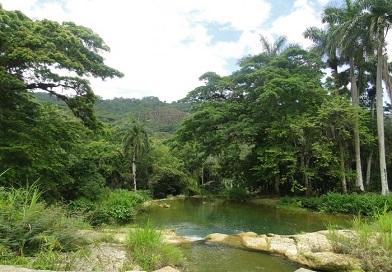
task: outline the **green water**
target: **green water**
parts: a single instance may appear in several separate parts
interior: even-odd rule
[[[159,206],[150,207],[147,213],[137,217],[136,223],[142,225],[150,218],[159,228],[167,228],[174,229],[177,235],[202,238],[212,233],[235,234],[250,231],[260,234],[272,233],[279,234],[295,234],[303,232],[311,232],[326,229],[329,224],[345,228],[350,226],[349,217],[324,215],[303,211],[290,211],[260,205],[245,203],[234,203],[219,199],[208,199],[188,198],[184,200],[166,200],[160,203],[170,204],[170,208],[163,208]],[[221,245],[200,242],[181,246],[187,261],[188,271],[214,271],[218,272],[241,271],[256,271],[289,272],[295,271],[299,266],[280,257],[269,254]]]
[[[260,252],[237,248],[211,243],[200,243],[202,242],[180,246],[181,247],[186,258],[186,263],[187,271],[198,272],[205,272],[209,271],[214,272],[249,272],[253,271],[290,272],[297,270],[300,266],[286,260],[282,257],[272,255]]]

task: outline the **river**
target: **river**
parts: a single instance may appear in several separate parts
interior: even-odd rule
[[[345,216],[335,216],[315,213],[307,211],[293,211],[249,203],[235,203],[220,199],[185,198],[187,199],[165,200],[159,205],[150,207],[146,213],[136,217],[136,224],[143,225],[149,218],[161,229],[174,229],[177,235],[193,237],[202,239],[209,234],[213,233],[234,234],[251,231],[260,234],[272,233],[277,234],[297,234],[303,232],[311,232],[325,229],[330,225],[346,228],[350,226],[350,219]],[[187,271],[213,271],[217,272],[244,271],[292,272],[301,267],[296,264],[288,261],[281,257],[269,254],[238,248],[201,242],[181,246],[187,261]],[[165,209],[161,206],[170,206]]]

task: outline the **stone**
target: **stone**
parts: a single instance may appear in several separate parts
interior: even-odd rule
[[[332,271],[361,271],[362,261],[354,256],[334,253],[331,243],[327,238],[332,234],[328,231],[320,231],[316,232],[294,235],[279,235],[270,233],[265,235],[258,235],[252,232],[243,233],[236,235],[229,235],[216,233],[207,236],[204,240],[212,242],[228,244],[233,245],[237,245],[237,240],[234,238],[238,238],[240,246],[255,250],[258,250],[284,256],[293,261],[315,270]],[[347,230],[337,231],[337,234],[347,237],[356,237],[354,232]],[[312,270],[301,270],[303,272]]]
[[[231,235],[216,233],[206,236],[204,239],[206,242],[216,243],[220,243],[233,246],[242,246],[241,240],[239,236],[237,235]]]
[[[295,235],[291,236],[294,240],[296,242],[297,250],[300,252],[327,252],[332,251],[332,247],[330,242],[327,237],[324,233],[316,232],[312,232],[314,233],[310,233],[299,235]]]
[[[361,269],[362,263],[360,259],[344,254],[339,254],[331,252],[319,252],[313,253],[309,252],[301,255],[305,259],[301,259],[303,264],[307,266],[318,270],[329,271],[364,271]]]
[[[42,272],[51,272],[48,270],[36,270],[25,268],[15,266],[5,265],[0,265],[0,272],[33,272],[37,271]]]
[[[280,236],[273,236],[268,238],[269,248],[269,252],[278,254],[283,255],[287,257],[294,256],[296,256],[298,252],[295,243],[294,239],[288,237]]]
[[[265,235],[255,236],[239,234],[240,239],[243,246],[250,249],[265,251],[268,251],[269,247],[269,244],[267,240],[267,236]]]
[[[315,271],[304,268],[301,268],[295,271],[293,272],[317,272]]]
[[[168,266],[165,267],[154,271],[155,272],[180,272],[180,271],[172,267]]]

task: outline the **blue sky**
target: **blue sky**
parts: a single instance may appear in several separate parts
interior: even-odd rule
[[[91,79],[94,92],[104,98],[156,96],[163,101],[171,102],[185,97],[187,93],[203,83],[198,80],[199,76],[208,71],[213,71],[221,75],[228,75],[238,68],[234,63],[246,54],[257,54],[261,52],[260,34],[272,41],[279,36],[285,35],[290,43],[300,43],[306,48],[312,44],[301,36],[306,27],[315,26],[321,27],[321,11],[326,4],[339,4],[342,0],[126,0],[0,0],[4,9],[11,10],[19,9],[31,18],[39,19],[43,18],[60,21],[71,21],[91,28],[100,35],[111,48],[111,52],[104,56],[108,64],[125,73],[125,78],[109,80],[103,82],[97,79]]]

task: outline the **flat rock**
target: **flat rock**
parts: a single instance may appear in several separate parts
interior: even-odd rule
[[[332,247],[330,242],[327,237],[324,233],[316,232],[312,232],[314,233],[310,233],[299,235],[295,235],[291,236],[294,240],[296,243],[297,248],[299,252],[319,252],[324,251],[322,252],[328,251],[326,252],[332,251]]]
[[[305,259],[302,259],[302,264],[314,269],[326,271],[363,271],[361,268],[361,260],[352,256],[344,254],[339,254],[331,252],[317,252],[315,253],[306,253],[301,256]]]
[[[236,235],[231,235],[216,233],[206,236],[204,239],[206,242],[219,243],[225,244],[233,246],[242,246],[242,242],[241,241],[240,236]]]
[[[315,271],[304,268],[301,268],[295,271],[293,272],[317,272]]]
[[[268,251],[269,247],[268,241],[266,235],[262,235],[258,236],[256,235],[254,236],[239,234],[239,236],[241,240],[242,245],[247,248],[251,249],[264,251]]]
[[[172,267],[168,266],[165,267],[158,270],[153,271],[155,272],[180,272],[180,271]]]

